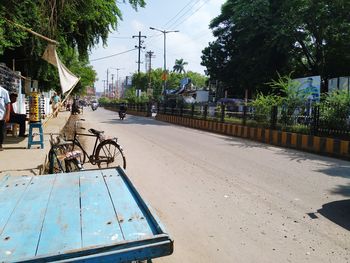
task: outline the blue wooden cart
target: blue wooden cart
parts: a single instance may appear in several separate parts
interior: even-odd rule
[[[73,173],[28,177],[7,176],[0,181],[0,262],[124,262],[142,260],[146,260],[171,254],[173,250],[173,241],[165,231],[163,226],[140,196],[122,169],[117,169],[92,170]]]

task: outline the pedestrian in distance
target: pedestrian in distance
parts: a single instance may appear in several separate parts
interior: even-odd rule
[[[3,151],[3,146],[2,146],[4,138],[4,136],[6,128],[6,122],[9,122],[10,118],[10,100],[9,96],[8,91],[1,86],[0,87],[0,151]]]
[[[60,104],[60,98],[56,92],[54,92],[54,94],[51,98],[50,102],[52,105],[53,117],[57,117],[58,115],[59,108]]]

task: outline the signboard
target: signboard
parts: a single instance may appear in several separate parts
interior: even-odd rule
[[[320,88],[321,80],[320,76],[310,76],[310,77],[294,79],[300,83],[299,91],[300,91],[305,95],[306,95],[308,100],[316,102],[319,102],[320,100]]]
[[[340,77],[338,78],[333,78],[328,80],[328,92],[331,92],[335,90],[344,90],[350,92],[350,77]]]

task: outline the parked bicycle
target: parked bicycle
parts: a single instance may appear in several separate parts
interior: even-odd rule
[[[72,142],[68,142],[64,140],[58,136],[54,140],[53,134],[50,134],[50,142],[51,146],[50,150],[48,154],[48,174],[59,173],[63,173],[79,171],[83,169],[82,163],[80,161],[80,155],[83,154],[79,151],[74,150],[74,151],[71,150]]]
[[[122,147],[119,145],[116,137],[110,138],[105,138],[104,131],[100,131],[93,129],[88,129],[89,133],[78,133],[77,130],[78,129],[76,121],[74,131],[74,136],[72,140],[69,140],[73,143],[69,147],[70,151],[75,151],[77,150],[83,153],[79,156],[79,160],[83,165],[88,160],[92,165],[96,165],[100,168],[115,167],[119,166],[126,169],[126,159],[124,155]],[[88,154],[81,142],[79,140],[79,136],[96,137],[94,147],[91,154]],[[79,129],[84,129],[83,127]]]

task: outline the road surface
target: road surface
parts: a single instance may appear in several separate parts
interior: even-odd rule
[[[99,108],[97,111],[85,110],[86,125],[98,129],[105,130],[106,134],[116,135],[124,149],[127,159],[127,173],[142,195],[153,207],[171,235],[174,239],[174,254],[153,262],[202,262],[343,262],[350,262],[350,183],[350,166],[349,162],[271,146],[255,142],[232,137],[224,136],[160,122],[153,119],[129,116],[123,121],[119,120],[116,113]]]

